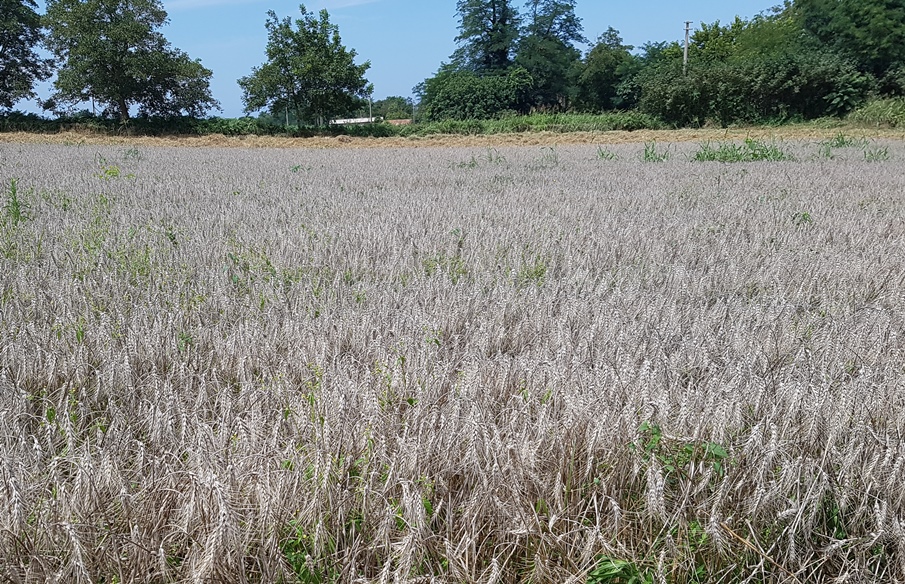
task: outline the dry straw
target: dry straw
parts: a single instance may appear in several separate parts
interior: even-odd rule
[[[0,260],[0,577],[9,581],[452,582],[820,582],[905,581],[905,442],[901,436],[905,399],[905,215],[901,143],[880,143],[890,160],[867,162],[858,147],[839,148],[826,158],[817,143],[779,143],[795,160],[725,164],[694,161],[697,144],[673,145],[668,161],[644,163],[641,144],[608,145],[613,157],[600,158],[595,146],[339,150],[175,149],[139,145],[2,145],[0,197],[15,178],[20,220],[3,219]]]

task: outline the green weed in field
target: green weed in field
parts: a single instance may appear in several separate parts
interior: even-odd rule
[[[645,142],[644,149],[642,156],[642,160],[645,162],[666,162],[670,157],[670,153],[668,148],[662,152],[658,152],[656,142]]]
[[[793,160],[793,157],[785,152],[774,143],[767,143],[749,138],[745,140],[743,144],[738,144],[730,142],[720,142],[715,146],[709,142],[702,144],[699,150],[694,156],[695,161],[704,162],[711,161],[728,163],[762,161],[782,161]]]
[[[849,136],[842,132],[838,132],[833,138],[821,142],[821,145],[827,146],[831,148],[840,148],[857,147],[862,148],[867,146],[867,140],[863,138],[856,138]]]
[[[618,160],[618,156],[613,152],[600,146],[597,146],[597,160],[610,161]]]
[[[3,208],[4,214],[4,223],[10,224],[15,227],[29,219],[28,211],[29,205],[20,198],[17,179],[11,179],[7,192],[6,201]]]
[[[866,162],[877,162],[886,161],[890,159],[888,147],[879,147],[872,149],[864,149],[864,158]]]
[[[613,558],[608,556],[600,557],[597,565],[588,575],[587,584],[653,584],[656,580],[654,571],[647,567],[640,566],[635,562]]]

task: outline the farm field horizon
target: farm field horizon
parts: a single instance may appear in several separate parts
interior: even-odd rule
[[[745,140],[830,142],[839,135],[861,140],[905,141],[905,129],[890,127],[873,127],[868,125],[838,122],[823,125],[811,122],[778,126],[747,126],[727,128],[692,128],[657,130],[609,131],[529,131],[495,134],[435,134],[400,137],[317,136],[311,137],[261,136],[252,135],[228,136],[217,134],[200,136],[186,135],[156,136],[118,135],[81,129],[45,133],[14,131],[0,132],[0,144],[20,144],[84,146],[235,148],[324,149],[423,148],[484,148],[579,145],[584,144],[607,145],[658,142],[678,144]]]
[[[77,134],[0,134],[0,511],[0,576],[10,581],[458,582],[773,582],[905,582],[905,147],[900,130],[760,129],[445,137],[412,139],[118,138]]]

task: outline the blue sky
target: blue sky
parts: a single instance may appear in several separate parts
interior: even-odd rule
[[[310,10],[328,9],[333,23],[338,25],[344,44],[358,52],[358,62],[372,61],[367,77],[375,86],[375,99],[393,95],[410,96],[414,86],[434,73],[456,48],[454,39],[457,35],[456,0],[310,0],[303,3]],[[281,17],[298,15],[299,2],[280,0],[162,0],[171,20],[163,32],[173,45],[213,70],[212,91],[223,107],[222,116],[233,117],[242,115],[241,91],[235,81],[263,62],[266,37],[264,25],[267,10],[272,9]],[[583,21],[586,37],[593,39],[611,26],[619,30],[627,43],[638,46],[648,41],[679,40],[683,35],[684,21],[689,20],[696,26],[701,22],[728,21],[737,16],[750,17],[777,4],[780,0],[658,0],[639,2],[596,0],[577,0],[576,11]],[[43,88],[38,92],[46,97],[48,90]]]

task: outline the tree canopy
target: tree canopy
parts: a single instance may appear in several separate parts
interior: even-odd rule
[[[35,49],[42,39],[41,18],[36,11],[37,4],[32,0],[0,0],[0,109],[10,109],[18,100],[34,97],[34,85],[36,81],[47,79],[50,74],[51,61],[40,58]]]
[[[619,86],[635,70],[634,66],[638,60],[631,52],[633,47],[624,43],[618,31],[609,26],[607,31],[600,35],[586,57],[578,82],[578,98],[581,106],[588,110],[597,111],[619,108],[623,103],[619,95]]]
[[[58,75],[54,85],[56,92],[51,99],[51,104],[75,104],[93,100],[124,121],[129,119],[131,106],[137,106],[141,115],[177,116],[182,115],[199,116],[220,105],[211,95],[209,85],[212,72],[180,50],[173,48],[158,29],[167,23],[167,14],[158,0],[48,0],[46,20],[48,31],[48,45],[58,60]]]
[[[364,76],[370,65],[369,60],[360,65],[355,64],[356,52],[345,47],[342,43],[338,27],[330,22],[328,12],[323,9],[316,15],[300,5],[301,18],[294,21],[289,17],[280,20],[274,11],[269,11],[265,26],[268,32],[265,63],[253,69],[251,74],[237,80],[243,92],[242,100],[248,113],[268,108],[274,114],[292,109],[297,120],[306,120],[322,125],[334,118],[353,112],[373,89]]]
[[[880,76],[905,62],[905,0],[795,0],[794,10],[803,28],[814,35],[826,46],[841,54],[854,58],[862,70]]]
[[[565,109],[569,107],[575,95],[576,80],[580,72],[581,52],[573,45],[586,42],[580,20],[575,13],[575,0],[529,0],[525,7],[524,25],[517,46],[515,65],[524,68],[532,77],[534,84],[529,97],[530,107]]]
[[[457,9],[459,20],[459,34],[455,40],[460,46],[452,56],[452,62],[458,67],[481,73],[502,73],[512,65],[512,59],[519,33],[519,15],[511,0],[458,0]]]

